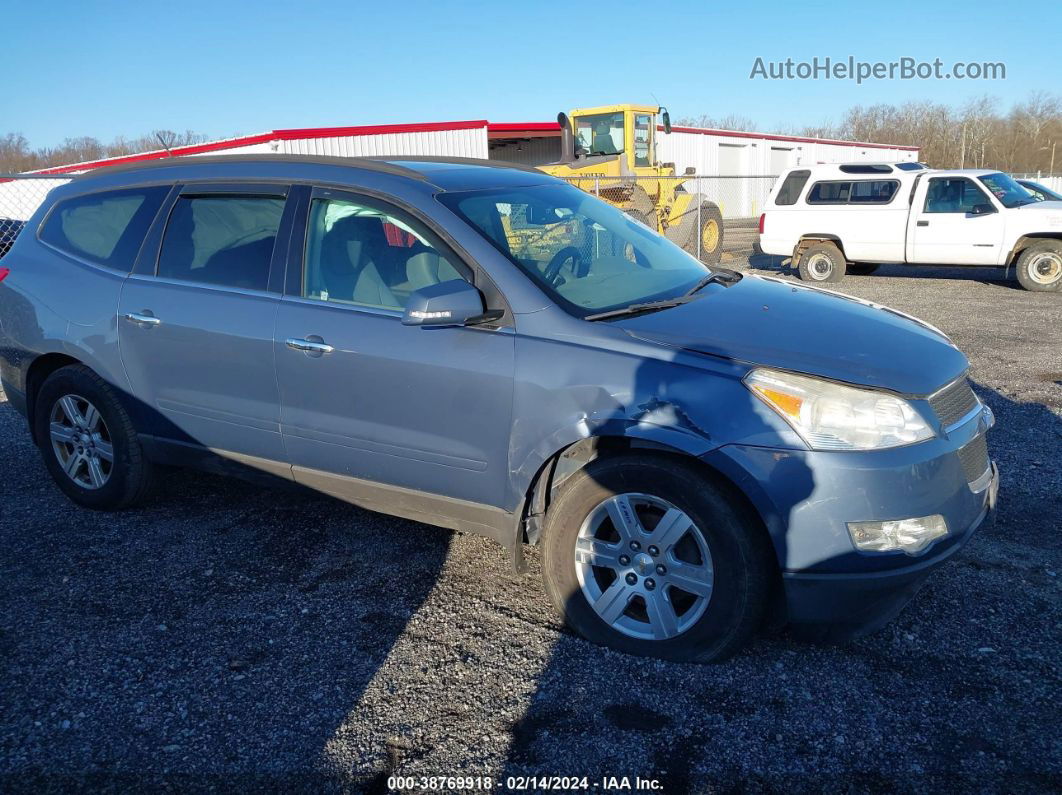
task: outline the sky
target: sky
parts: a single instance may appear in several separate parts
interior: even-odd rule
[[[666,104],[673,118],[734,115],[752,118],[761,129],[794,128],[838,120],[849,106],[927,100],[957,104],[987,94],[998,98],[1003,109],[1039,90],[1059,92],[1062,60],[1044,49],[1041,33],[1062,31],[1062,1],[1001,4],[976,0],[936,5],[924,2],[822,3],[768,0],[746,3],[653,0],[478,2],[264,0],[243,2],[185,0],[122,2],[0,0],[4,31],[0,133],[21,132],[35,148],[85,134],[105,140],[163,129],[192,130],[217,138],[284,128],[477,119],[496,121],[546,121],[571,108],[625,102]],[[756,61],[809,61],[814,57],[861,61],[942,60],[947,71],[954,62],[1005,62],[1006,80],[783,80],[749,79]]]

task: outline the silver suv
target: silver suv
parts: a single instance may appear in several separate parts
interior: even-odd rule
[[[92,172],[54,190],[14,243],[0,267],[0,379],[12,405],[23,413],[56,485],[77,504],[104,510],[127,507],[147,496],[157,463],[203,466],[303,485],[377,511],[487,535],[507,547],[519,569],[524,544],[542,544],[544,582],[559,611],[584,636],[629,652],[685,660],[719,660],[741,647],[772,609],[815,635],[841,635],[873,629],[899,611],[922,580],[966,542],[994,504],[997,476],[984,439],[992,418],[966,382],[967,360],[940,331],[894,311],[769,278],[706,267],[659,235],[592,196],[532,169],[492,166],[485,162],[264,157],[170,159],[150,166]]]

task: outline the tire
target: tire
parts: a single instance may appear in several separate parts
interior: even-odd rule
[[[859,275],[869,275],[877,271],[881,264],[869,263],[848,263],[846,266],[846,274]]]
[[[1038,292],[1056,292],[1062,290],[1062,242],[1053,240],[1045,240],[1033,244],[1024,250],[1018,258],[1015,266],[1017,278],[1021,286],[1026,290]]]
[[[116,510],[132,506],[144,500],[151,491],[153,467],[146,459],[131,420],[112,387],[90,369],[81,365],[71,365],[55,371],[42,384],[36,397],[33,429],[46,467],[62,492],[78,505],[98,510]]]
[[[798,270],[800,278],[804,281],[816,283],[835,283],[841,281],[846,271],[846,261],[840,249],[832,243],[818,243],[807,248],[800,257]]]
[[[719,662],[742,648],[762,623],[767,605],[772,568],[769,543],[762,528],[747,516],[726,493],[691,466],[666,456],[626,455],[596,460],[564,482],[547,514],[543,545],[543,574],[548,595],[570,626],[588,640],[627,653],[679,661]],[[625,537],[640,543],[637,550],[617,533],[611,515],[634,515],[636,521]],[[677,517],[670,537],[657,549],[647,528],[664,533],[662,523],[667,516]],[[658,607],[651,610],[647,597]],[[596,610],[590,599],[603,607]]]
[[[719,263],[722,254],[724,234],[723,220],[720,210],[715,204],[708,202],[703,202],[701,206],[700,223],[698,234],[700,238],[700,261],[705,264],[710,265]],[[698,248],[697,238],[693,238],[689,252],[697,256]]]

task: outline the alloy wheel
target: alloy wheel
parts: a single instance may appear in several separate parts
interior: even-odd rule
[[[613,629],[630,637],[653,640],[668,640],[690,629],[704,613],[712,595],[714,575],[711,555],[703,533],[686,513],[666,500],[648,494],[625,493],[609,497],[593,509],[584,521],[576,541],[574,556],[577,576],[583,594],[597,615]]]
[[[114,467],[114,453],[112,440],[106,424],[97,408],[88,400],[78,395],[70,394],[60,398],[54,403],[49,420],[49,433],[52,449],[64,473],[79,486],[86,489],[100,489],[108,482]]]

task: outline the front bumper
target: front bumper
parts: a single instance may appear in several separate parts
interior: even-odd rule
[[[991,419],[987,413],[937,439],[906,447],[863,453],[797,451],[734,445],[723,447],[704,458],[727,475],[748,495],[767,525],[781,571],[786,613],[791,624],[805,635],[834,640],[874,631],[898,614],[933,570],[954,555],[993,511],[998,491],[998,468],[990,461],[989,475],[970,482],[957,452],[986,431]],[[915,556],[900,552],[861,553],[855,549],[847,529],[847,522],[889,520],[943,514],[949,533]]]
[[[783,585],[789,622],[800,635],[817,640],[839,641],[871,633],[882,627],[900,613],[931,573],[947,561],[964,546],[995,508],[999,477],[998,469],[993,461],[991,468],[991,480],[984,492],[985,503],[981,512],[969,526],[949,533],[958,537],[942,551],[901,568],[872,572],[814,574],[797,572],[783,572]]]

